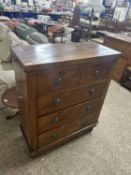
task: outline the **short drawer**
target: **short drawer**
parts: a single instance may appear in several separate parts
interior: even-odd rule
[[[89,125],[90,124],[97,122],[98,118],[98,114],[96,113],[94,114],[92,114],[86,117],[82,118],[79,119],[66,124],[54,129],[44,133],[40,135],[38,135],[38,146],[41,147],[45,145],[47,145],[56,141],[57,141],[65,136],[66,136],[81,129],[82,128],[83,128]]]
[[[96,84],[94,84],[87,86],[80,87],[78,88],[65,91],[53,92],[49,93],[45,95],[42,95],[38,97],[38,116],[42,116],[42,115],[57,111],[58,110],[71,106],[85,102],[89,100],[95,99],[102,96],[106,89],[107,81],[103,81]]]
[[[112,69],[113,67],[113,63],[111,62],[107,62],[109,63],[98,64],[86,65],[82,67],[82,74],[81,81],[81,85],[83,85],[95,82],[103,79],[107,79],[110,78]]]
[[[50,91],[53,90],[64,89],[73,88],[78,86],[80,82],[80,67],[75,67],[77,68],[67,68],[54,70],[50,71],[46,71],[39,73],[37,73],[37,91],[39,95],[45,93],[45,94]]]
[[[84,116],[89,115],[93,113],[96,113],[96,111],[100,111],[102,105],[103,99],[104,98],[98,98],[100,99],[92,100],[91,101],[78,105],[77,105],[73,107],[68,108],[64,110],[47,115],[38,119],[38,133],[41,133],[54,128],[64,124],[70,121],[80,118]]]

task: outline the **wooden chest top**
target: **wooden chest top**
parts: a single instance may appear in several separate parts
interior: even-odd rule
[[[87,43],[59,44],[46,44],[30,46],[20,46],[12,47],[13,56],[19,61],[25,72],[32,71],[40,70],[41,69],[54,68],[58,66],[68,66],[74,64],[78,64],[88,62],[103,61],[103,59],[109,60],[113,58],[114,60],[114,56],[117,56],[121,53],[119,52],[99,44],[91,42]]]
[[[103,32],[99,32],[101,33],[107,37],[109,37],[113,39],[121,41],[126,43],[131,44],[131,37],[128,36],[123,34],[118,34],[105,31],[101,31]]]

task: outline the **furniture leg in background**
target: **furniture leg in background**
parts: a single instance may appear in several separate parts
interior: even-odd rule
[[[12,88],[7,89],[4,93],[1,98],[2,103],[7,107],[13,108],[14,109],[18,109],[18,102],[17,101],[18,97],[17,99],[16,87],[12,87]],[[5,118],[8,120],[13,118],[18,115],[19,111],[18,111],[13,115],[9,115]]]

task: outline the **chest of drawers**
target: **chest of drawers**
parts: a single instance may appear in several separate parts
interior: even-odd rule
[[[44,152],[68,141],[81,134],[91,130],[96,125],[108,87],[111,76],[112,70],[120,53],[101,45],[93,43],[85,43],[81,44],[54,44],[16,47],[12,48],[13,57],[13,61],[15,69],[16,83],[20,115],[20,123],[22,131],[29,147],[32,156]]]
[[[104,43],[104,45],[113,49],[115,49],[121,52],[122,52],[122,54],[117,63],[114,69],[113,76],[112,74],[113,79],[119,82],[121,82],[123,76],[127,66],[131,66],[131,38],[127,36],[126,36],[123,34],[114,34],[109,32],[105,32]]]
[[[130,67],[126,67],[126,69],[124,73],[124,75],[121,82],[122,85],[131,91],[131,65]]]

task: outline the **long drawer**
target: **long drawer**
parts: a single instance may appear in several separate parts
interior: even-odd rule
[[[60,69],[49,71],[40,72],[36,74],[37,80],[37,90],[38,96],[44,95],[45,94],[51,91],[65,89],[70,89],[86,85],[88,85],[97,81],[109,78],[112,65],[112,62],[106,62],[108,63],[90,64],[80,65],[79,67],[73,68],[68,68]]]
[[[98,98],[100,99],[92,100],[88,102],[71,107],[64,110],[59,111],[42,117],[38,119],[38,133],[41,133],[54,128],[64,124],[70,121],[80,118],[84,116],[89,115],[93,113],[96,113],[96,111],[100,111],[103,102],[103,98]]]
[[[53,92],[49,93],[46,95],[44,95],[38,96],[38,116],[42,116],[42,115],[57,111],[58,110],[71,106],[82,103],[83,102],[97,98],[102,96],[106,89],[107,81],[103,81],[96,84],[93,84],[88,86],[80,87],[78,88],[65,91]]]
[[[60,139],[76,131],[80,130],[80,129],[85,127],[90,124],[95,123],[97,122],[98,118],[98,114],[96,113],[94,114],[92,114],[83,118],[81,118],[79,119],[66,124],[54,129],[44,133],[40,135],[38,135],[38,147],[43,147],[41,146],[47,145]]]

